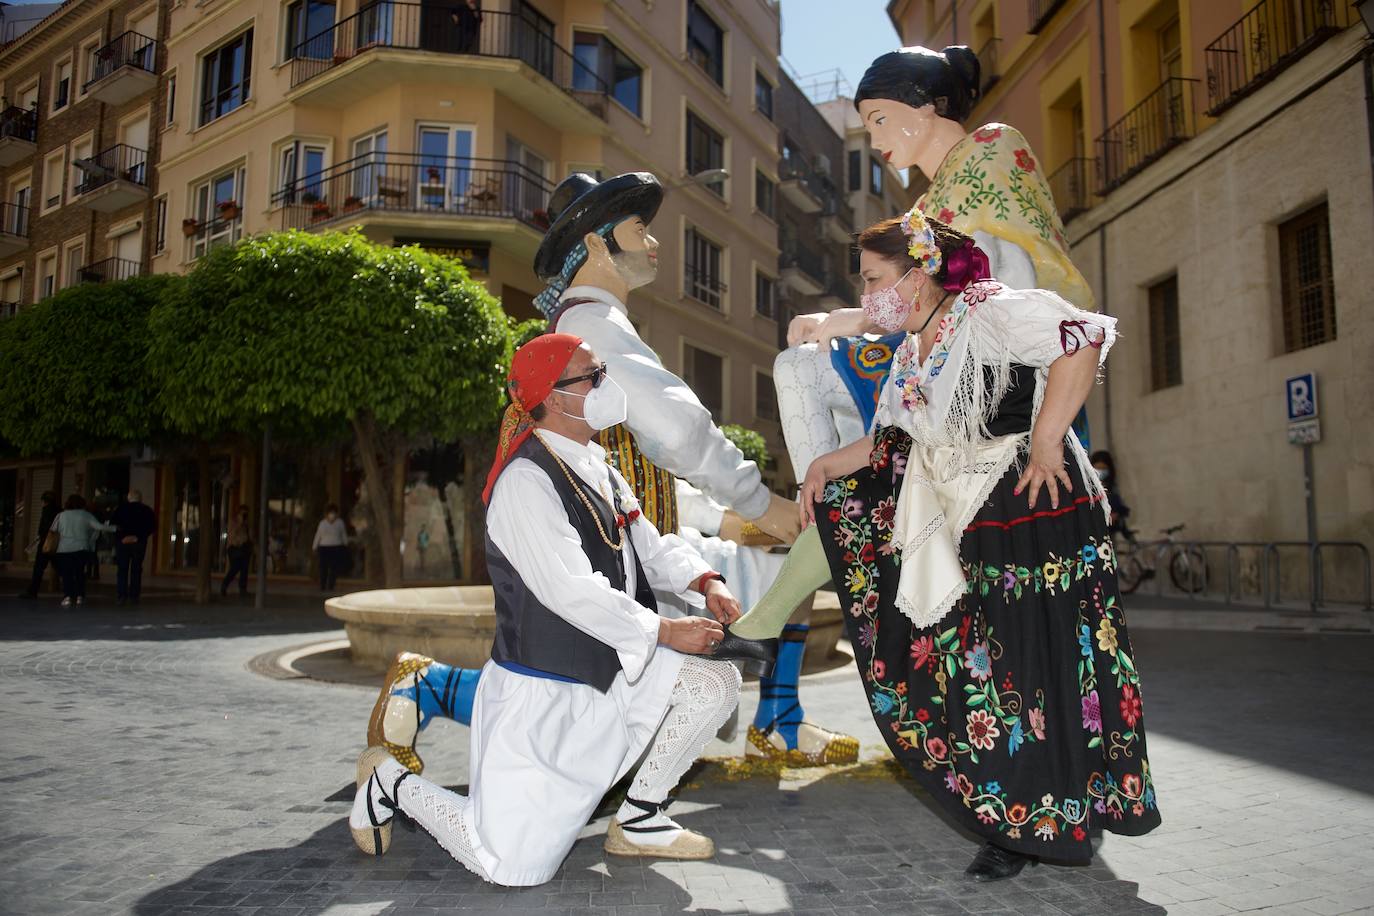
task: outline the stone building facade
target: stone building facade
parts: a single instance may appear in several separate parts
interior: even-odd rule
[[[1369,392],[1374,386],[1374,295],[1364,278],[1374,241],[1370,40],[1354,4],[1175,0],[926,3],[894,0],[887,8],[906,45],[968,44],[980,53],[986,93],[968,122],[1007,121],[1025,132],[1050,179],[1075,257],[1103,309],[1119,318],[1121,335],[1102,385],[1090,399],[1094,446],[1113,450],[1134,525],[1148,538],[1167,525],[1186,523],[1185,537],[1224,542],[1305,542],[1308,538],[1302,450],[1288,443],[1285,379],[1311,372],[1317,377],[1322,439],[1312,450],[1317,539],[1374,545],[1374,440]],[[1325,574],[1329,597],[1359,598],[1364,578],[1355,550],[1329,550]],[[1283,597],[1307,596],[1306,548],[1299,543],[1283,553]],[[1252,596],[1259,593],[1260,549],[1241,548],[1239,584]],[[1215,577],[1224,578],[1223,554],[1210,554]]]

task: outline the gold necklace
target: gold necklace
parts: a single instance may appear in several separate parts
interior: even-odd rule
[[[618,542],[612,542],[607,535],[601,522],[599,514],[575,479],[566,464],[538,433],[534,432],[534,436],[556,462],[576,494],[591,515],[600,537],[607,546],[618,552],[623,549],[624,541],[624,532],[617,527]]]

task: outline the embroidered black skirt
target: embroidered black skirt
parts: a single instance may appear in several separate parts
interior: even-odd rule
[[[1069,462],[1073,489],[1053,512],[1043,491],[1034,512],[1013,491],[1019,475],[1009,468],[963,535],[960,550],[966,581],[966,594],[938,625],[919,629],[894,606],[900,558],[890,545],[897,500],[911,443],[905,432],[889,427],[878,432],[870,465],[852,477],[830,482],[816,508],[818,524],[872,712],[894,756],[963,826],[1005,848],[1057,860],[1086,862],[1093,855],[1088,835],[1093,827],[1128,835],[1144,834],[1161,823],[1146,753],[1140,682],[1118,593],[1114,555],[1099,502],[1090,498],[1076,464]]]

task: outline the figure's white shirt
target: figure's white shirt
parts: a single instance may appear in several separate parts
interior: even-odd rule
[[[565,291],[561,300],[590,299],[595,301],[573,306],[562,314],[555,330],[580,336],[607,366],[610,374],[628,394],[627,424],[642,452],[651,462],[698,487],[710,497],[752,520],[765,514],[771,498],[758,469],[719,430],[709,412],[683,380],[665,368],[655,352],[644,343],[629,320],[625,304],[605,290],[590,286],[574,286]]]

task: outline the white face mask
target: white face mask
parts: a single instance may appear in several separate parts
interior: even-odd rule
[[[564,411],[559,412],[574,419],[581,419],[594,429],[600,431],[625,422],[627,415],[627,394],[611,377],[605,376],[599,385],[584,395],[568,391],[559,391],[565,395],[584,398],[583,417],[577,417]]]
[[[1104,481],[1104,482],[1108,480],[1110,476],[1110,471],[1106,468],[1094,468],[1100,480]]]

